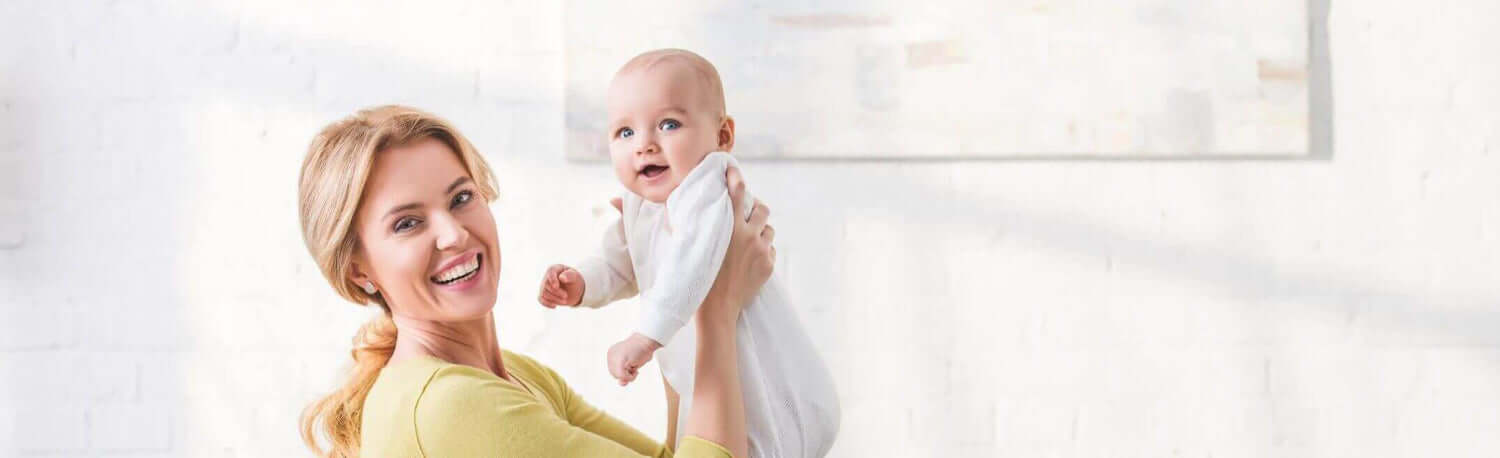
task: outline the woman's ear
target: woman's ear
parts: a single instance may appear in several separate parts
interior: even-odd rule
[[[373,295],[378,291],[378,286],[374,285],[373,280],[368,274],[363,267],[364,263],[364,257],[360,254],[356,254],[350,262],[349,268],[347,272],[347,279],[368,294]]]
[[[733,118],[726,115],[721,123],[718,133],[718,151],[730,152],[734,144],[735,130],[735,126]]]

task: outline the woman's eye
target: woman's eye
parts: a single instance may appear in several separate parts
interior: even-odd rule
[[[671,130],[676,129],[681,127],[681,123],[676,120],[672,119],[666,119],[661,122],[659,126],[660,130]]]
[[[473,199],[472,192],[466,190],[461,192],[454,196],[451,205],[452,208],[456,208],[468,202]]]
[[[415,227],[420,221],[415,218],[406,217],[408,218],[403,218],[397,221],[393,229],[396,232],[403,232]]]
[[[634,133],[632,129],[628,128],[622,128],[617,132],[616,137],[622,139],[627,139],[631,137]]]

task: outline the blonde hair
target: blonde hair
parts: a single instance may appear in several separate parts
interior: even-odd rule
[[[389,306],[379,292],[368,294],[347,278],[359,244],[354,228],[355,216],[377,154],[389,148],[428,138],[438,139],[455,152],[483,197],[492,202],[497,195],[491,170],[475,148],[448,122],[431,114],[409,107],[389,105],[365,109],[325,127],[313,140],[302,165],[298,189],[300,223],[305,244],[326,279],[338,294],[354,303],[379,305],[384,313],[359,328],[353,339],[353,368],[340,388],[305,407],[300,422],[301,435],[306,445],[317,455],[331,457],[355,457],[359,455],[360,432],[364,400],[379,373],[391,356],[398,335]],[[330,442],[326,452],[319,443],[319,432]]]

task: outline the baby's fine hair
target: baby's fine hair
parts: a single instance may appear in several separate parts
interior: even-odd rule
[[[720,77],[715,67],[708,60],[697,54],[687,50],[672,48],[665,48],[645,52],[636,56],[625,63],[616,73],[617,78],[623,74],[639,70],[646,70],[656,65],[664,63],[676,63],[685,64],[698,75],[704,88],[708,91],[708,101],[719,116],[727,114],[723,87]]]

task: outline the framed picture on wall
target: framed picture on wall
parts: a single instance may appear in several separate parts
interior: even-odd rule
[[[569,0],[564,13],[567,158],[578,160],[606,160],[605,91],[613,72],[630,57],[647,50],[668,47],[689,49],[713,61],[724,81],[728,110],[737,122],[736,154],[750,158],[918,158],[1292,156],[1307,154],[1309,133],[1307,8],[1304,0],[1269,0],[1256,2],[1139,0],[1092,2],[1073,0],[939,0],[887,2],[829,2],[815,7],[792,1],[679,3],[654,0],[604,3]]]

